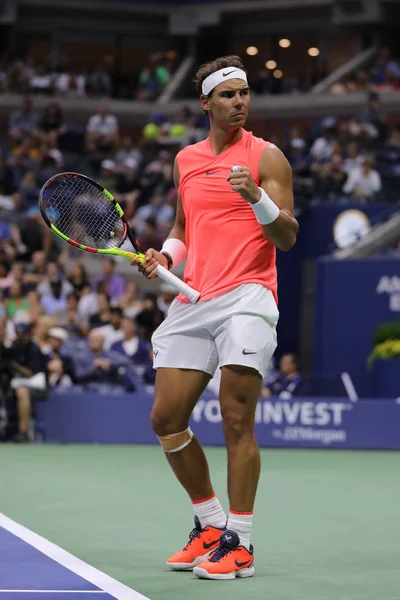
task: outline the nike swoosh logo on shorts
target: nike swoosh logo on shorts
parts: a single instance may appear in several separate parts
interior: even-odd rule
[[[217,539],[209,543],[203,542],[203,547],[204,549],[208,549],[216,543],[220,541],[219,540],[220,538]]]
[[[242,562],[238,562],[235,558],[235,565],[239,568],[240,568],[246,565],[250,566],[250,564],[252,561],[252,559]]]
[[[234,70],[224,73],[226,72],[224,72],[221,74],[225,77],[230,74],[234,72]]]
[[[210,175],[220,172],[217,170],[213,171],[206,171],[206,175]]]
[[[243,356],[244,355],[256,354],[258,352],[256,351],[250,351],[246,349],[243,349],[242,352]]]
[[[155,350],[153,353],[155,358],[156,356],[157,358],[157,356],[159,352],[159,350]]]

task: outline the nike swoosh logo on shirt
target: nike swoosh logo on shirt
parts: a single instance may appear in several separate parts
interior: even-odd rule
[[[219,172],[219,170],[214,170],[216,171],[206,171],[206,175],[211,175]]]
[[[219,542],[220,538],[217,539],[209,543],[203,542],[203,547],[204,549],[208,549],[215,544]]]
[[[230,74],[234,72],[236,70],[234,70],[224,73],[226,72],[224,72],[221,74],[225,77]]]
[[[256,351],[251,351],[244,349],[242,351],[243,356],[244,355],[256,354],[258,352]]]
[[[239,568],[240,568],[246,565],[250,566],[250,562],[251,563],[253,559],[248,560],[244,562],[238,562],[235,558],[235,565]]]

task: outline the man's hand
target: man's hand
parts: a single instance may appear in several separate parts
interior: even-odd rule
[[[246,167],[240,167],[240,171],[230,173],[226,180],[230,183],[233,190],[241,195],[243,199],[252,204],[258,202],[261,198],[261,193],[252,176],[250,170]]]
[[[130,264],[134,266],[138,266],[138,270],[146,277],[149,279],[155,279],[157,276],[157,267],[159,264],[164,267],[168,269],[168,261],[166,257],[161,253],[153,249],[149,249],[146,253],[146,259],[142,262],[137,259],[132,260]]]
[[[107,370],[111,367],[111,362],[109,359],[101,358],[96,358],[93,363],[93,365],[96,369]]]

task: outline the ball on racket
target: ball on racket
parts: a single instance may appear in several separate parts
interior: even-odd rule
[[[239,166],[232,166],[231,171],[234,172],[239,172],[241,171],[241,167]]]

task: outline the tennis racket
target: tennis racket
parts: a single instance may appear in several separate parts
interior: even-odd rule
[[[42,217],[49,228],[64,241],[81,250],[97,254],[122,256],[131,260],[138,259],[143,262],[145,258],[145,252],[135,238],[124,216],[122,208],[110,193],[100,185],[88,177],[77,173],[66,172],[58,174],[50,178],[42,187],[39,198],[39,205]],[[199,297],[200,293],[189,286],[161,265],[157,265],[157,273],[159,277],[182,293],[194,304]],[[135,253],[129,252],[119,249],[127,237],[133,246]]]

